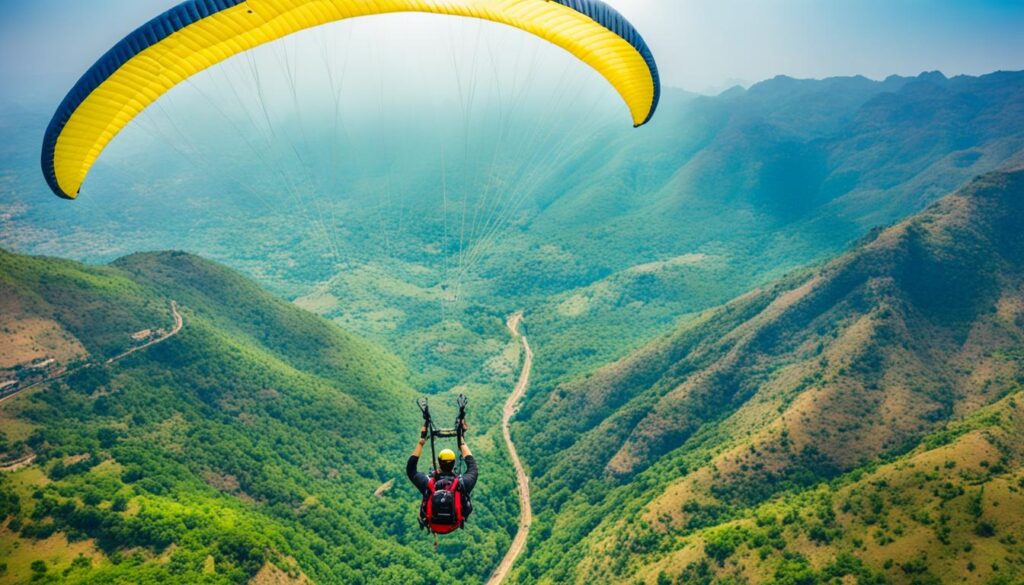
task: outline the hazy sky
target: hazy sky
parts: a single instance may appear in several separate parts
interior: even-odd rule
[[[893,73],[908,75],[938,69],[951,76],[959,73],[978,74],[1000,69],[1024,69],[1024,0],[607,0],[635,23],[653,48],[667,84],[698,91],[719,89],[736,80],[756,81],[780,74],[804,77],[862,74],[879,79]],[[175,0],[0,0],[0,84],[8,94],[51,99],[53,94],[65,91],[103,51],[150,17],[175,4]]]

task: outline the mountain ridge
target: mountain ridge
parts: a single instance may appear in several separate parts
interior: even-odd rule
[[[544,404],[525,412],[517,427],[536,478],[538,510],[565,510],[547,519],[550,550],[539,540],[539,559],[564,546],[570,551],[550,574],[572,576],[574,563],[597,554],[590,547],[610,538],[627,550],[645,537],[660,541],[658,534],[687,534],[706,521],[709,509],[722,518],[792,491],[799,492],[920,444],[926,435],[1005,397],[1024,381],[1024,365],[1014,356],[1024,337],[1024,169],[985,175],[912,218],[877,233],[862,245],[819,268],[804,270],[692,319],[635,354],[538,397]],[[580,565],[579,579],[609,578],[607,564]],[[610,503],[632,492],[635,502],[601,520]],[[571,545],[573,530],[593,530],[602,537],[582,537],[583,545]],[[623,580],[631,574],[624,566],[614,580]],[[1011,473],[1020,462],[1008,458]]]
[[[635,131],[598,115],[585,133],[571,123],[550,129],[573,153],[535,165],[512,147],[495,153],[508,167],[530,166],[490,181],[460,174],[449,175],[452,198],[485,187],[496,192],[524,189],[522,202],[498,237],[470,252],[476,266],[458,279],[464,290],[440,325],[434,310],[447,285],[443,265],[459,252],[437,244],[445,239],[437,185],[442,183],[437,161],[423,153],[437,151],[437,129],[411,123],[407,135],[380,153],[373,144],[301,144],[320,157],[331,151],[357,167],[317,164],[286,169],[325,183],[301,203],[282,196],[251,198],[246,189],[282,190],[268,173],[224,141],[250,124],[203,118],[182,125],[191,141],[223,146],[224,172],[205,173],[206,160],[189,160],[141,129],[118,140],[138,148],[100,166],[97,187],[106,192],[69,207],[42,195],[34,157],[38,135],[22,113],[5,149],[10,180],[0,185],[0,244],[22,251],[106,262],[135,249],[186,249],[237,267],[283,297],[310,301],[306,305],[350,330],[386,344],[406,361],[424,388],[452,387],[486,362],[495,344],[504,343],[503,316],[522,306],[536,307],[530,321],[553,360],[537,365],[541,384],[618,357],[670,326],[678,316],[711,308],[800,266],[832,256],[874,227],[905,217],[975,176],[1014,159],[1022,162],[1023,72],[949,78],[930,75],[875,81],[857,77],[820,80],[769,79],[754,88],[711,98],[667,91],[664,106],[651,126]],[[714,261],[640,276],[629,272],[635,266],[688,255],[701,253]],[[469,138],[492,145],[492,115],[481,109],[482,127]],[[457,337],[463,352],[438,351],[434,340],[445,331]],[[159,118],[174,125],[194,112],[180,105]],[[397,120],[379,120],[371,136],[392,133]],[[525,130],[505,137],[506,145],[531,139]],[[635,307],[628,320],[614,310],[619,305]],[[899,111],[933,112],[930,116],[898,116]],[[462,221],[453,205],[448,220],[452,226]],[[576,305],[571,315],[558,310],[565,302]],[[467,161],[485,171],[491,161]]]
[[[634,348],[684,315],[703,311],[807,264],[838,255],[877,225],[887,225],[918,211],[975,176],[1000,168],[1023,164],[1020,121],[1024,116],[1024,75],[1015,72],[947,79],[928,76],[877,82],[854,78],[828,80],[839,89],[824,90],[825,83],[774,79],[753,96],[746,92],[725,98],[694,98],[675,105],[669,100],[660,125],[648,129],[645,141],[616,142],[616,157],[633,164],[579,169],[577,185],[558,197],[557,208],[540,215],[529,229],[549,235],[548,245],[573,251],[563,234],[586,222],[588,241],[582,244],[600,256],[605,274],[580,259],[586,284],[558,294],[553,300],[538,298],[531,320],[537,340],[559,348],[581,339],[594,358],[570,355],[545,368],[541,362],[538,382],[554,382],[567,370],[573,374],[624,354],[606,349],[610,345]],[[639,259],[662,260],[686,254],[703,254],[713,261],[677,268],[660,275],[629,275],[629,270]],[[632,200],[619,216],[605,218],[598,208],[592,215],[587,203],[602,191],[614,191],[616,200]],[[578,295],[591,300],[586,309],[567,316],[559,307]],[[618,309],[622,306],[636,307],[626,318]],[[915,118],[899,112],[925,112]],[[541,260],[528,265],[543,270]],[[587,195],[576,201],[576,191]]]

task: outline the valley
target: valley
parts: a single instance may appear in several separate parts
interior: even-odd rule
[[[534,339],[547,347],[536,381],[547,384],[616,359],[683,318],[718,305],[800,267],[835,256],[872,229],[910,215],[979,174],[1022,162],[1024,73],[1002,72],[976,77],[932,73],[874,81],[861,77],[800,80],[782,76],[712,97],[667,90],[657,123],[634,132],[601,117],[583,133],[565,121],[579,152],[563,163],[531,170],[523,201],[517,215],[501,236],[476,249],[444,231],[462,223],[461,205],[453,203],[447,216],[439,212],[441,171],[420,153],[437,151],[437,128],[423,123],[377,138],[385,149],[393,138],[396,151],[378,152],[364,144],[316,143],[302,146],[361,162],[362,180],[310,191],[301,205],[284,194],[270,203],[239,191],[238,180],[264,173],[243,158],[229,161],[223,174],[209,174],[204,163],[161,148],[159,139],[140,131],[121,138],[123,151],[157,153],[149,157],[130,156],[101,183],[102,194],[66,207],[44,196],[36,176],[30,111],[9,107],[8,180],[0,185],[0,245],[27,253],[58,255],[91,262],[107,262],[137,249],[183,249],[233,266],[275,293],[393,349],[412,369],[415,385],[433,393],[459,384],[505,343],[504,315],[527,306]],[[221,118],[195,129],[195,140],[231,150],[232,122]],[[471,200],[476,189],[493,189],[469,176],[451,180],[449,197]],[[478,257],[468,273],[454,277],[444,271],[467,253]],[[138,185],[188,184],[187,194],[162,198],[158,187],[131,188]],[[468,139],[489,144],[491,128],[485,124]],[[509,167],[517,169],[525,155],[503,149]],[[395,201],[387,204],[378,193],[384,184]],[[332,168],[324,183],[347,169]],[[905,112],[928,111],[928,116],[905,116]],[[444,289],[458,285],[457,299]],[[471,157],[466,172],[481,165]]]
[[[97,159],[88,194],[72,203],[54,198],[39,175],[39,141],[54,106],[26,95],[0,98],[0,584],[1014,585],[1024,581],[1024,71],[808,79],[780,75],[706,96],[662,86],[658,115],[640,129],[599,98],[588,110],[567,89],[586,95],[591,73],[554,61],[533,67],[510,50],[473,53],[463,64],[451,45],[456,76],[494,68],[494,78],[423,94],[411,105],[384,88],[423,63],[402,58],[393,69],[357,65],[351,104],[342,99],[340,58],[309,37],[234,64],[235,69],[197,76],[150,107]],[[405,462],[421,428],[415,399],[429,395],[440,419],[458,394],[470,398],[470,445],[480,462],[480,481],[466,528],[434,544],[418,526],[419,494],[405,479]],[[531,78],[566,67],[556,97]],[[301,78],[328,98],[300,102]],[[323,59],[329,87],[306,66]],[[269,76],[290,91],[262,93]],[[344,47],[357,54],[365,39],[349,36]]]
[[[1018,515],[1024,471],[1020,452],[1024,283],[1024,169],[986,175],[826,263],[801,269],[699,314],[615,362],[551,385],[537,385],[531,373],[545,354],[534,355],[518,311],[502,322],[511,337],[484,372],[491,383],[461,386],[475,406],[473,447],[493,470],[476,501],[486,503],[468,528],[472,538],[441,542],[442,552],[481,564],[441,568],[413,529],[415,505],[397,470],[417,419],[414,411],[393,408],[417,395],[399,358],[269,294],[236,273],[185,253],[136,254],[101,267],[2,253],[4,306],[20,308],[6,317],[13,328],[48,319],[68,335],[63,343],[89,352],[91,364],[1,404],[4,452],[31,454],[11,459],[0,476],[5,574],[23,580],[47,542],[46,570],[71,583],[195,576],[258,583],[265,579],[386,582],[416,557],[423,570],[491,583],[618,582],[672,583],[801,582],[929,583],[949,574],[988,583],[1013,583],[1022,573]],[[355,559],[370,542],[403,559],[402,567]],[[125,350],[129,333],[170,319],[171,329]],[[353,498],[353,480],[376,509],[362,509]],[[354,443],[374,446],[371,451],[351,451]]]
[[[511,420],[518,411],[519,405],[528,390],[532,370],[533,354],[527,339],[519,330],[522,322],[522,312],[511,315],[507,322],[508,328],[513,337],[521,341],[523,349],[523,365],[518,381],[503,408],[502,417],[502,431],[516,474],[520,513],[516,536],[501,562],[487,581],[488,585],[497,585],[504,582],[515,563],[524,551],[528,541],[530,525],[532,521],[532,508],[529,484],[529,477],[518,455],[510,430]]]

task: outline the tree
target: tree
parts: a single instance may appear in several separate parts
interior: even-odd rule
[[[45,574],[48,569],[45,561],[41,560],[36,560],[31,563],[30,568],[36,577],[33,578],[38,578]]]

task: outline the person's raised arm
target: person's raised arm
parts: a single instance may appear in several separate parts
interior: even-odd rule
[[[466,493],[470,493],[474,488],[478,478],[478,470],[475,458],[465,441],[464,434],[466,427],[464,422],[458,436],[459,446],[462,456],[466,463],[466,470],[462,477],[462,485]]]
[[[413,452],[412,456],[418,459],[421,455],[425,444],[427,439],[427,427],[425,422],[421,430],[421,436],[419,441],[416,447]]]
[[[425,423],[421,431],[421,437],[417,445],[407,463],[407,476],[412,483],[422,492],[428,481],[428,479],[425,474],[418,472],[418,462],[425,444],[427,435],[427,428]]]
[[[457,434],[458,444],[461,454],[464,459],[467,457],[472,457],[472,453],[465,441],[465,432],[468,428],[464,420],[463,420]]]

